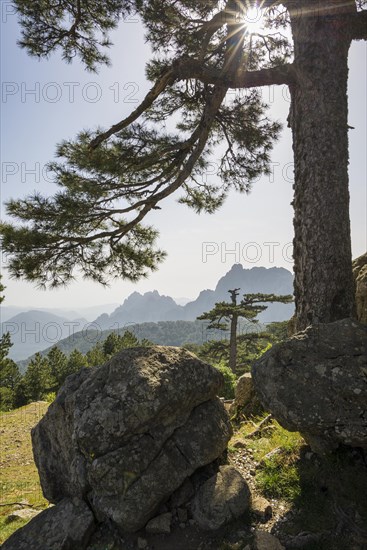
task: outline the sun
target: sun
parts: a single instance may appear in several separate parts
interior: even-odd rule
[[[254,6],[247,9],[244,13],[243,20],[244,22],[245,32],[250,34],[255,33],[259,33],[264,30],[264,22],[263,11],[259,8]]]

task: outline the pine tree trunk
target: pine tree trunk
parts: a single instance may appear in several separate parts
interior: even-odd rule
[[[229,366],[231,370],[235,373],[236,371],[237,355],[237,328],[238,316],[234,313],[231,320],[230,335],[230,349]]]
[[[338,19],[310,16],[304,11],[297,16],[291,16],[297,71],[297,83],[291,89],[292,104],[289,121],[292,129],[295,164],[294,204],[294,238],[296,329],[301,330],[312,323],[329,322],[354,315],[354,285],[352,271],[348,178],[348,115],[347,90],[349,38],[345,35]]]

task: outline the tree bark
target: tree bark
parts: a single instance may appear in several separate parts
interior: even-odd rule
[[[356,13],[350,18],[350,31],[354,40],[367,40],[367,10]]]
[[[229,366],[232,372],[236,373],[237,353],[237,329],[238,317],[236,313],[234,313],[231,319],[230,336],[230,347]]]
[[[290,87],[292,100],[289,122],[292,129],[295,166],[294,201],[294,255],[296,318],[296,330],[302,330],[311,323],[330,322],[355,315],[354,282],[352,272],[351,238],[350,231],[348,177],[348,107],[347,100],[348,54],[351,38],[339,18],[307,15],[307,10],[301,10],[291,17],[295,53],[296,83]]]

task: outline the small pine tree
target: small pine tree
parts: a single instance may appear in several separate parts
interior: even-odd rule
[[[103,343],[103,351],[106,357],[109,357],[113,355],[118,352],[120,348],[120,344],[121,336],[116,333],[117,332],[111,332]]]
[[[82,368],[89,366],[88,363],[87,357],[80,352],[80,351],[76,349],[71,352],[71,353],[68,359],[67,366],[67,371],[68,375],[75,373],[76,373]]]
[[[126,330],[122,336],[121,339],[121,345],[122,345],[121,349],[123,349],[131,347],[136,347],[140,345],[139,339],[130,331]]]
[[[136,347],[140,345],[147,345],[147,342],[141,343],[139,340],[131,331],[126,330],[122,335],[117,334],[116,332],[112,332],[106,339],[103,343],[103,350],[106,360],[123,349],[132,347]]]
[[[4,386],[0,386],[0,411],[3,412],[9,411],[14,408],[15,398],[14,391],[13,391],[9,388]]]
[[[238,320],[242,318],[255,324],[259,321],[256,318],[261,312],[267,309],[266,303],[280,302],[281,303],[289,303],[293,301],[293,297],[289,295],[261,294],[263,293],[251,294],[245,294],[240,302],[236,303],[240,288],[227,291],[230,292],[231,302],[220,302],[216,303],[213,309],[203,314],[196,319],[201,320],[209,320],[208,329],[217,329],[227,331],[230,327],[230,339],[229,346],[230,350],[229,357],[229,366],[232,372],[236,372],[238,336],[237,331]],[[220,345],[217,342],[213,342],[213,346],[219,351],[224,347]],[[253,338],[253,335],[249,334],[241,337],[242,341],[246,338]],[[263,337],[265,334],[258,335],[256,337]]]
[[[70,373],[68,369],[68,360],[66,356],[59,348],[55,346],[50,351],[47,356],[47,358],[51,373],[54,383],[53,391],[57,391],[63,383],[65,379]]]
[[[25,379],[22,377],[19,382],[16,386],[14,392],[14,408],[17,408],[27,404],[29,401],[28,391],[28,387]]]
[[[94,347],[87,352],[86,356],[87,366],[92,367],[101,365],[106,361],[106,357],[102,345],[99,341]]]
[[[17,365],[14,361],[3,355],[4,347],[1,351],[0,362],[0,386],[9,388],[9,389],[13,390],[20,379],[20,373],[19,369]],[[4,335],[0,343],[0,347],[2,347],[4,337],[10,335]]]
[[[26,393],[28,402],[33,401],[38,401],[44,398],[48,392],[52,389],[53,382],[50,369],[47,358],[43,357],[40,353],[37,353],[30,362],[23,379],[26,389]]]
[[[12,345],[9,333],[4,333],[0,339],[0,410],[4,411],[12,409],[15,405],[15,388],[20,381],[21,377],[18,367],[14,361],[7,356]],[[5,288],[1,281],[1,274],[0,276],[0,303],[2,303],[5,297],[2,294]]]

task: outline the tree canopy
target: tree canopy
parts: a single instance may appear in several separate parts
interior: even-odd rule
[[[57,149],[58,162],[49,163],[59,189],[54,196],[46,197],[36,193],[21,200],[10,200],[6,211],[22,225],[3,223],[1,229],[4,250],[11,254],[9,269],[12,275],[54,287],[71,282],[77,268],[87,277],[105,285],[112,277],[123,277],[135,281],[157,267],[166,255],[156,246],[157,230],[145,224],[148,213],[158,208],[163,200],[180,189],[180,201],[197,211],[213,212],[222,205],[230,189],[247,193],[258,176],[269,172],[270,153],[282,127],[279,122],[270,120],[258,87],[284,83],[290,87],[292,104],[289,120],[294,135],[295,167],[295,234],[296,308],[301,327],[310,321],[331,320],[353,313],[352,281],[346,168],[347,123],[343,101],[348,48],[352,39],[366,39],[367,0],[264,0],[260,1],[194,2],[190,0],[117,1],[62,0],[56,4],[50,0],[15,0],[23,35],[20,45],[32,55],[46,58],[59,48],[66,62],[78,57],[87,69],[92,71],[108,61],[106,50],[110,45],[108,33],[124,15],[136,10],[146,27],[146,36],[155,55],[145,68],[152,87],[140,105],[126,118],[105,129],[84,130],[75,139],[62,142]],[[340,175],[340,192],[336,190],[329,227],[322,233],[320,217],[328,206],[325,189]],[[246,22],[247,11],[257,6],[264,11],[264,29],[260,32],[252,32]],[[213,158],[219,158],[217,180],[204,183],[201,176]],[[319,240],[327,237],[319,247],[310,245],[309,226]],[[332,78],[326,72],[334,64],[342,70]],[[322,299],[308,289],[313,283],[319,285]],[[229,89],[246,89],[248,93],[229,96]],[[338,242],[335,236],[338,216],[342,228]],[[324,160],[326,175],[320,171],[319,153]],[[340,83],[341,92],[335,100],[331,97]],[[306,172],[302,162],[308,150],[309,156]],[[340,258],[339,274],[331,268]],[[327,91],[323,90],[322,74],[328,83]],[[305,119],[313,111],[316,123]],[[336,164],[333,171],[328,168],[329,158]],[[332,251],[325,268],[320,263]],[[318,186],[320,198],[310,187]],[[341,137],[336,138],[335,128],[340,128]],[[337,153],[333,144],[345,149]],[[166,130],[168,121],[175,130]],[[307,222],[313,210],[314,220]]]
[[[253,324],[259,323],[256,317],[263,311],[267,309],[267,304],[276,302],[283,303],[289,303],[293,301],[293,296],[289,295],[280,295],[259,293],[255,294],[244,294],[241,300],[237,302],[240,288],[229,290],[231,302],[220,302],[216,303],[213,309],[200,315],[197,319],[210,321],[207,329],[216,329],[226,331],[230,330],[230,337],[229,342],[211,342],[211,349],[220,353],[225,353],[229,347],[229,368],[235,373],[237,369],[237,347],[238,341],[245,342],[243,341],[253,342],[254,339],[264,339],[265,336],[270,336],[264,331],[257,333],[247,331],[239,336],[237,331],[238,321],[242,318]],[[208,352],[212,351],[209,348]]]

